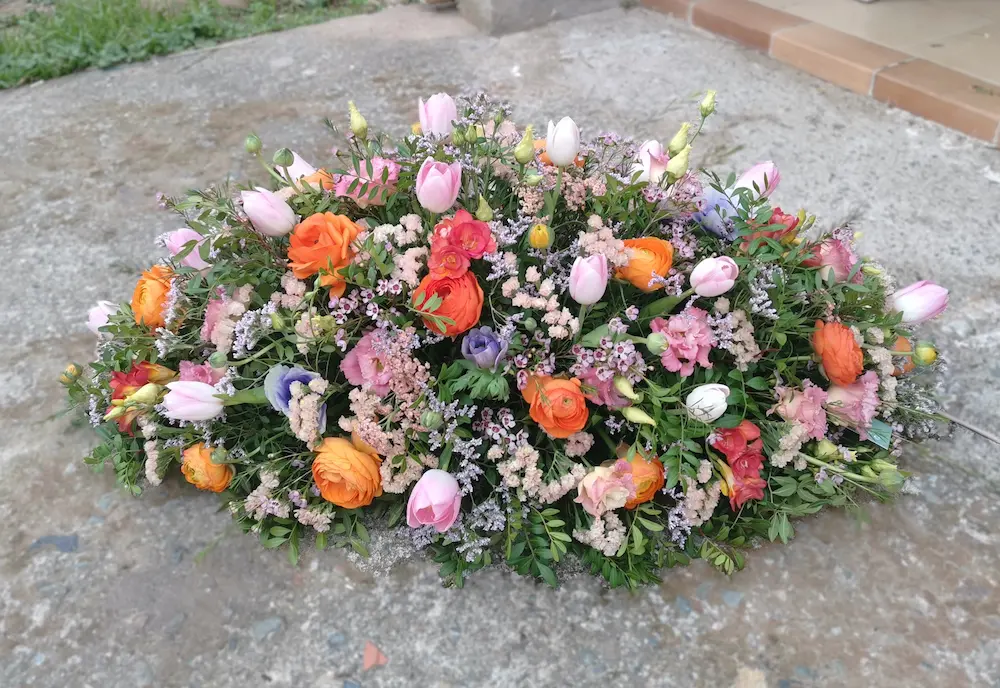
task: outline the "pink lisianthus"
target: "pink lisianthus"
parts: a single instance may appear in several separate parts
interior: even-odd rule
[[[807,428],[809,436],[817,440],[822,440],[825,436],[828,428],[826,412],[823,407],[827,400],[829,394],[808,381],[804,381],[802,390],[787,387],[779,386],[775,390],[778,396],[778,403],[771,409],[787,421],[799,422]]]
[[[179,365],[179,377],[180,381],[190,381],[201,382],[212,385],[217,384],[225,374],[225,370],[213,368],[209,363],[197,364],[191,361],[181,361]]]
[[[828,413],[842,422],[856,429],[862,440],[867,439],[867,429],[870,428],[880,402],[877,394],[879,387],[879,377],[875,371],[868,371],[852,384],[847,386],[831,385],[828,391],[826,406]]]
[[[206,342],[210,342],[212,334],[219,321],[224,317],[226,309],[226,300],[220,289],[220,294],[215,297],[209,299],[205,311],[203,324],[200,333],[201,339]]]
[[[578,486],[578,495],[574,501],[582,505],[585,511],[595,517],[599,517],[606,512],[622,508],[628,500],[635,496],[635,489],[632,477],[631,464],[625,460],[618,460],[612,464],[595,467],[582,479]]]
[[[388,394],[392,376],[384,356],[376,352],[373,343],[376,336],[371,332],[367,332],[355,346],[344,358],[340,367],[345,376],[352,385],[360,386],[364,385],[377,394],[381,396]]]
[[[651,331],[665,335],[668,347],[661,353],[661,361],[665,369],[674,372],[679,372],[682,377],[690,376],[694,371],[695,363],[708,369],[713,367],[707,356],[717,341],[707,320],[708,313],[702,309],[691,307],[668,319],[656,318],[651,323]]]
[[[846,281],[859,258],[851,242],[847,240],[838,238],[829,238],[812,248],[812,256],[802,263],[810,267],[821,267],[821,271],[824,277],[832,272],[837,282]],[[850,281],[861,284],[863,277],[859,270]]]
[[[623,408],[629,405],[629,400],[620,394],[614,386],[614,375],[609,375],[606,380],[600,377],[596,368],[588,368],[576,376],[582,382],[582,390],[586,398],[593,403],[613,409]]]
[[[401,165],[391,160],[379,157],[374,157],[369,161],[363,160],[358,163],[360,174],[346,174],[338,175],[335,181],[334,192],[336,196],[352,198],[361,209],[371,205],[384,205],[388,196],[395,191]],[[373,174],[368,175],[368,165],[370,161]]]

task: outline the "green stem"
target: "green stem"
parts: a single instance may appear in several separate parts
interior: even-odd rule
[[[809,463],[833,471],[853,480],[869,483],[879,483],[878,479],[851,472],[837,466],[800,452],[799,456],[803,458]]]
[[[258,358],[276,346],[278,342],[273,342],[250,357],[236,361],[230,362],[230,365],[235,366],[240,366],[250,362]]]

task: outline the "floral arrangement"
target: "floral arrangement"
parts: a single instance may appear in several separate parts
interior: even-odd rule
[[[265,162],[259,137],[247,137],[246,151],[260,161],[271,187],[220,187],[162,200],[185,224],[160,238],[168,256],[141,274],[129,304],[102,302],[90,311],[89,324],[100,340],[93,363],[69,366],[61,380],[102,438],[86,462],[113,466],[119,483],[136,495],[178,472],[197,488],[219,493],[234,518],[268,548],[286,546],[293,561],[306,540],[368,552],[368,522],[395,529],[429,550],[448,583],[460,585],[469,572],[496,562],[554,585],[558,568],[570,555],[614,586],[655,582],[658,570],[702,557],[728,574],[744,565],[744,551],[759,542],[790,539],[793,519],[830,507],[854,508],[869,495],[884,499],[907,485],[897,460],[904,443],[937,435],[944,421],[932,396],[938,355],[912,328],[946,309],[949,292],[927,280],[899,289],[882,266],[857,254],[849,226],[820,230],[813,216],[771,205],[781,174],[769,161],[728,179],[689,169],[689,154],[716,102],[711,91],[700,101],[697,125],[684,124],[666,145],[603,133],[585,141],[571,118],[549,124],[545,139],[514,126],[507,106],[480,95],[458,100],[441,93],[419,103],[419,124],[401,140],[373,134],[353,102],[343,140],[332,164],[318,169],[284,147]]]

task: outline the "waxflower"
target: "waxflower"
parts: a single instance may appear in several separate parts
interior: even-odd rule
[[[607,286],[609,275],[609,269],[607,257],[601,253],[586,258],[577,257],[571,269],[569,280],[569,291],[571,296],[579,305],[592,305],[598,302],[604,295]]]
[[[743,173],[736,181],[734,188],[738,189],[745,188],[754,191],[754,195],[758,194],[762,198],[767,198],[776,188],[780,180],[780,174],[776,165],[770,161],[756,164]]]
[[[705,384],[697,387],[688,394],[685,400],[685,406],[691,418],[707,423],[714,421],[721,417],[727,410],[727,399],[731,390],[724,384]]]
[[[416,180],[416,193],[419,203],[427,210],[433,213],[442,213],[450,209],[456,201],[461,187],[461,163],[456,161],[450,164],[435,161],[429,156],[421,166],[418,172]]]
[[[556,125],[549,121],[545,147],[546,153],[554,166],[561,167],[573,164],[580,149],[580,132],[575,122],[570,117],[564,117]]]
[[[508,343],[500,339],[488,325],[471,329],[464,337],[461,346],[461,351],[464,358],[475,363],[479,367],[486,370],[495,371],[507,353]]]
[[[633,166],[632,173],[639,173],[636,182],[643,183],[658,184],[666,172],[669,157],[660,142],[653,140],[648,140],[641,145],[637,154],[638,162]]]
[[[100,331],[100,328],[108,324],[110,315],[116,313],[118,309],[118,305],[109,301],[104,300],[98,301],[97,305],[88,310],[87,328],[96,335],[101,336],[106,335]]]
[[[418,100],[418,113],[421,130],[425,135],[446,136],[452,132],[452,122],[458,119],[457,108],[453,98],[444,92],[430,96],[426,102],[422,98]]]
[[[714,297],[725,293],[732,289],[739,274],[739,268],[733,259],[727,256],[707,258],[698,263],[692,271],[690,277],[690,283],[696,294],[703,297]]]
[[[906,324],[917,324],[933,318],[942,313],[948,307],[949,295],[948,290],[932,282],[926,280],[922,280],[907,286],[891,295],[889,299],[891,308],[903,314],[902,322]]]
[[[290,206],[281,198],[267,189],[258,187],[253,191],[241,191],[241,198],[244,211],[255,229],[260,233],[266,236],[276,237],[283,236],[292,231],[296,224],[296,215]]]
[[[223,412],[223,402],[217,395],[217,390],[211,385],[205,383],[192,381],[178,381],[166,384],[168,391],[162,402],[164,410],[163,415],[173,420],[194,421],[204,421],[213,419]]]
[[[457,480],[448,472],[437,469],[431,469],[424,472],[412,490],[407,505],[407,524],[412,528],[423,526],[433,526],[437,532],[442,533],[448,530],[455,522],[460,514],[462,497]]]
[[[171,255],[175,256],[185,250],[190,243],[194,241],[194,246],[180,261],[182,265],[198,270],[202,270],[211,267],[211,264],[202,259],[200,253],[200,248],[206,238],[196,231],[188,227],[184,227],[171,232],[166,236],[165,245]]]

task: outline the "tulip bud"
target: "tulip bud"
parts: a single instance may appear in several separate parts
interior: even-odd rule
[[[252,155],[256,155],[259,154],[262,148],[262,143],[260,138],[256,135],[252,133],[246,137],[244,144],[246,152]]]
[[[708,90],[705,95],[699,106],[701,117],[706,118],[715,112],[716,91],[712,90]]]
[[[831,441],[824,438],[817,443],[816,451],[815,454],[817,458],[822,458],[832,456],[839,455],[838,446]]]
[[[919,342],[914,350],[913,361],[919,365],[926,366],[932,365],[937,360],[938,354],[936,349],[932,344],[925,342]]]
[[[422,425],[429,430],[434,430],[438,428],[442,425],[444,419],[442,413],[428,410],[423,413],[421,417],[421,425]]]
[[[537,322],[533,317],[529,317],[524,319],[522,323],[527,332],[534,332],[537,328]]]
[[[514,157],[517,162],[521,164],[527,164],[533,160],[535,153],[533,135],[533,129],[531,125],[527,125],[524,135],[514,150]]]
[[[676,180],[683,176],[687,171],[689,167],[689,161],[691,146],[687,144],[681,151],[671,158],[667,165],[666,171],[670,180]]]
[[[494,216],[493,210],[492,209],[486,200],[484,196],[480,196],[478,206],[475,215],[476,219],[484,222],[488,222],[492,220]]]
[[[615,376],[613,382],[615,388],[621,395],[634,402],[642,401],[642,396],[635,391],[631,382],[626,378],[622,376]]]
[[[127,403],[131,405],[147,405],[154,404],[158,399],[162,387],[154,383],[147,383],[127,397]]]
[[[543,178],[542,176],[537,174],[531,173],[524,176],[524,182],[527,186],[532,187],[538,186],[542,182]]]
[[[273,162],[276,166],[283,167],[290,167],[294,162],[294,155],[290,149],[286,148],[280,148],[275,153],[273,157]]]
[[[549,158],[554,166],[563,167],[573,164],[580,149],[580,132],[575,122],[570,117],[564,117],[556,124],[549,122],[545,148]]]
[[[670,157],[674,157],[684,149],[688,144],[688,136],[691,124],[687,122],[684,122],[678,131],[670,141],[667,150]]]
[[[726,385],[718,384],[704,384],[697,387],[689,393],[685,400],[685,405],[690,416],[695,419],[707,423],[714,421],[721,417],[727,410],[727,398],[731,391]]]
[[[646,337],[646,347],[649,352],[654,355],[661,355],[668,347],[668,339],[661,333],[654,332]]]
[[[459,128],[455,128],[452,133],[452,141],[453,145],[458,146],[462,146],[465,142],[465,137],[462,130]]]
[[[927,280],[922,280],[897,291],[889,297],[888,304],[892,309],[902,313],[902,322],[906,324],[914,324],[923,322],[937,316],[945,310],[948,304],[949,294],[948,290]]]
[[[350,118],[350,127],[354,135],[362,139],[367,139],[368,126],[366,121],[357,108],[352,100],[348,103]]]
[[[540,250],[549,248],[552,244],[554,240],[554,234],[548,225],[540,223],[533,226],[529,232],[528,240],[531,247]]]
[[[634,423],[654,426],[656,425],[656,421],[644,411],[634,406],[627,406],[620,410],[623,417],[627,420]]]
[[[69,363],[59,378],[60,383],[64,385],[71,385],[79,378],[82,373],[82,370],[80,366],[74,363]]]
[[[283,330],[286,324],[284,320],[281,315],[276,312],[270,314],[269,318],[273,329],[279,331]]]

